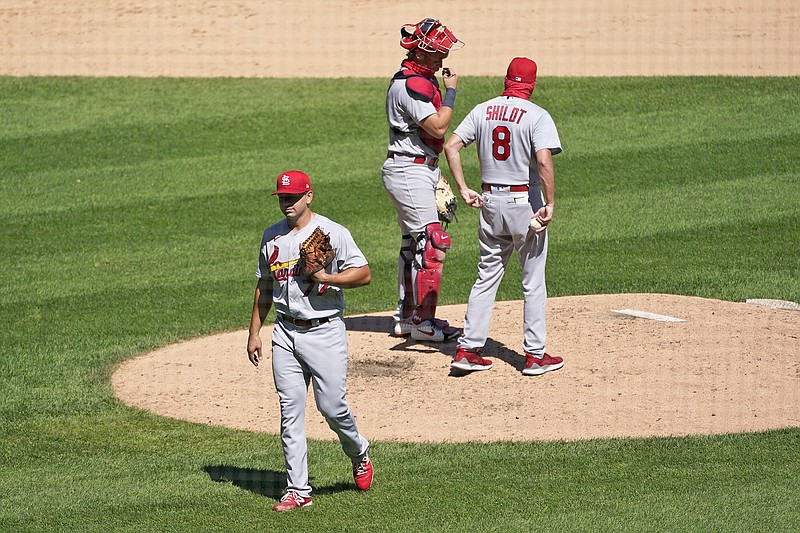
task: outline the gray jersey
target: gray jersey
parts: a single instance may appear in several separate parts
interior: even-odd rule
[[[554,122],[547,111],[526,99],[508,96],[500,96],[476,106],[453,132],[467,145],[477,140],[477,148],[480,165],[481,180],[485,183],[503,185],[528,185],[537,186],[540,181],[534,152],[549,148],[554,156],[562,151],[560,140]]]
[[[284,219],[265,230],[262,239],[256,276],[260,278],[273,277],[273,300],[276,312],[296,318],[307,320],[329,317],[343,314],[345,305],[343,291],[338,287],[318,284],[297,274],[297,265],[299,258],[299,247],[317,227],[330,236],[332,246],[336,253],[334,261],[325,269],[329,273],[337,273],[350,268],[355,268],[367,265],[367,260],[354,241],[349,231],[344,227],[319,214],[315,214],[310,223],[298,232],[292,232]]]
[[[386,112],[389,125],[389,138],[388,151],[412,156],[439,157],[437,152],[423,143],[419,135],[420,128],[419,123],[429,116],[437,112],[436,107],[432,102],[413,97],[406,88],[406,79],[397,79],[392,81],[387,93],[386,104]]]
[[[545,353],[546,331],[546,298],[545,269],[548,246],[547,231],[536,233],[530,229],[530,219],[544,204],[535,152],[549,148],[554,156],[562,151],[560,141],[554,122],[547,111],[526,99],[508,96],[499,96],[476,106],[453,132],[467,145],[474,142],[477,146],[482,181],[486,184],[501,186],[528,186],[515,192],[508,187],[484,187],[478,230],[480,256],[477,279],[470,293],[464,325],[464,334],[458,339],[459,348],[476,350],[484,347],[488,337],[490,321],[499,284],[503,278],[511,256],[515,250],[521,266],[524,303],[523,349],[525,353],[540,357]]]
[[[346,328],[342,316],[344,309],[343,290],[333,286],[321,285],[298,274],[299,247],[317,227],[329,234],[336,256],[326,270],[329,274],[364,266],[368,263],[346,228],[319,214],[315,214],[307,226],[294,233],[284,219],[269,228],[263,234],[256,274],[259,278],[273,278],[272,298],[277,313],[301,320],[329,319],[318,324],[302,325],[280,318],[276,320],[272,335],[272,372],[281,407],[281,438],[287,475],[287,490],[296,492],[303,497],[310,497],[312,489],[309,480],[305,424],[306,402],[309,384],[313,386],[317,408],[337,435],[345,453],[352,461],[358,460],[368,449],[369,443],[358,431],[354,417],[346,400],[346,385],[348,350]]]

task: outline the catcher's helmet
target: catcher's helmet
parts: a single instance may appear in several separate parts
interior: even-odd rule
[[[410,51],[417,50],[430,53],[444,53],[448,52],[452,49],[461,49],[465,44],[457,38],[452,32],[437,19],[427,18],[415,24],[405,24],[401,29],[401,39],[400,43],[403,48]]]

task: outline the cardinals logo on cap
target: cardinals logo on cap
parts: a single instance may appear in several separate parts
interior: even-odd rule
[[[290,170],[279,175],[277,180],[276,191],[272,194],[298,194],[307,192],[311,190],[311,187],[309,178],[305,173],[295,170]]]

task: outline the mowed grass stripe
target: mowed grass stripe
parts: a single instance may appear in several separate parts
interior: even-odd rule
[[[132,79],[0,78],[0,279],[2,283],[0,353],[0,529],[12,531],[206,531],[298,530],[311,531],[790,531],[800,529],[800,429],[750,435],[551,443],[438,444],[373,443],[378,482],[367,495],[348,489],[352,473],[336,442],[311,442],[310,457],[316,504],[314,511],[286,516],[268,512],[280,489],[267,484],[284,476],[277,426],[256,434],[178,421],[125,407],[114,397],[109,380],[117,362],[163,345],[204,334],[246,327],[252,300],[256,251],[263,228],[281,217],[271,193],[278,172],[294,167],[310,172],[318,193],[315,208],[349,227],[373,266],[373,284],[348,294],[349,313],[387,311],[395,305],[398,238],[394,213],[379,182],[387,135],[383,109],[386,80]],[[545,78],[539,80],[534,99],[554,115],[566,151],[555,159],[558,192],[557,219],[552,228],[547,284],[551,296],[613,292],[665,292],[740,301],[749,297],[800,300],[799,206],[800,82],[797,78]],[[455,243],[445,267],[441,304],[465,303],[475,277],[477,212],[460,205],[458,222],[448,227]],[[463,78],[454,120],[458,123],[475,103],[499,93],[499,78]],[[497,298],[520,300],[519,266],[513,258]],[[212,479],[214,468],[254,475],[267,485]],[[462,152],[471,186],[479,185],[474,148]],[[558,399],[544,397],[540,408],[557,409]],[[457,398],[442,411],[463,407]]]

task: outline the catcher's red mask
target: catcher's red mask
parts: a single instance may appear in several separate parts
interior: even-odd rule
[[[431,53],[445,53],[453,49],[458,49],[464,46],[464,43],[457,38],[452,32],[437,19],[427,18],[415,24],[405,24],[401,29],[401,46],[409,51],[418,50]]]

